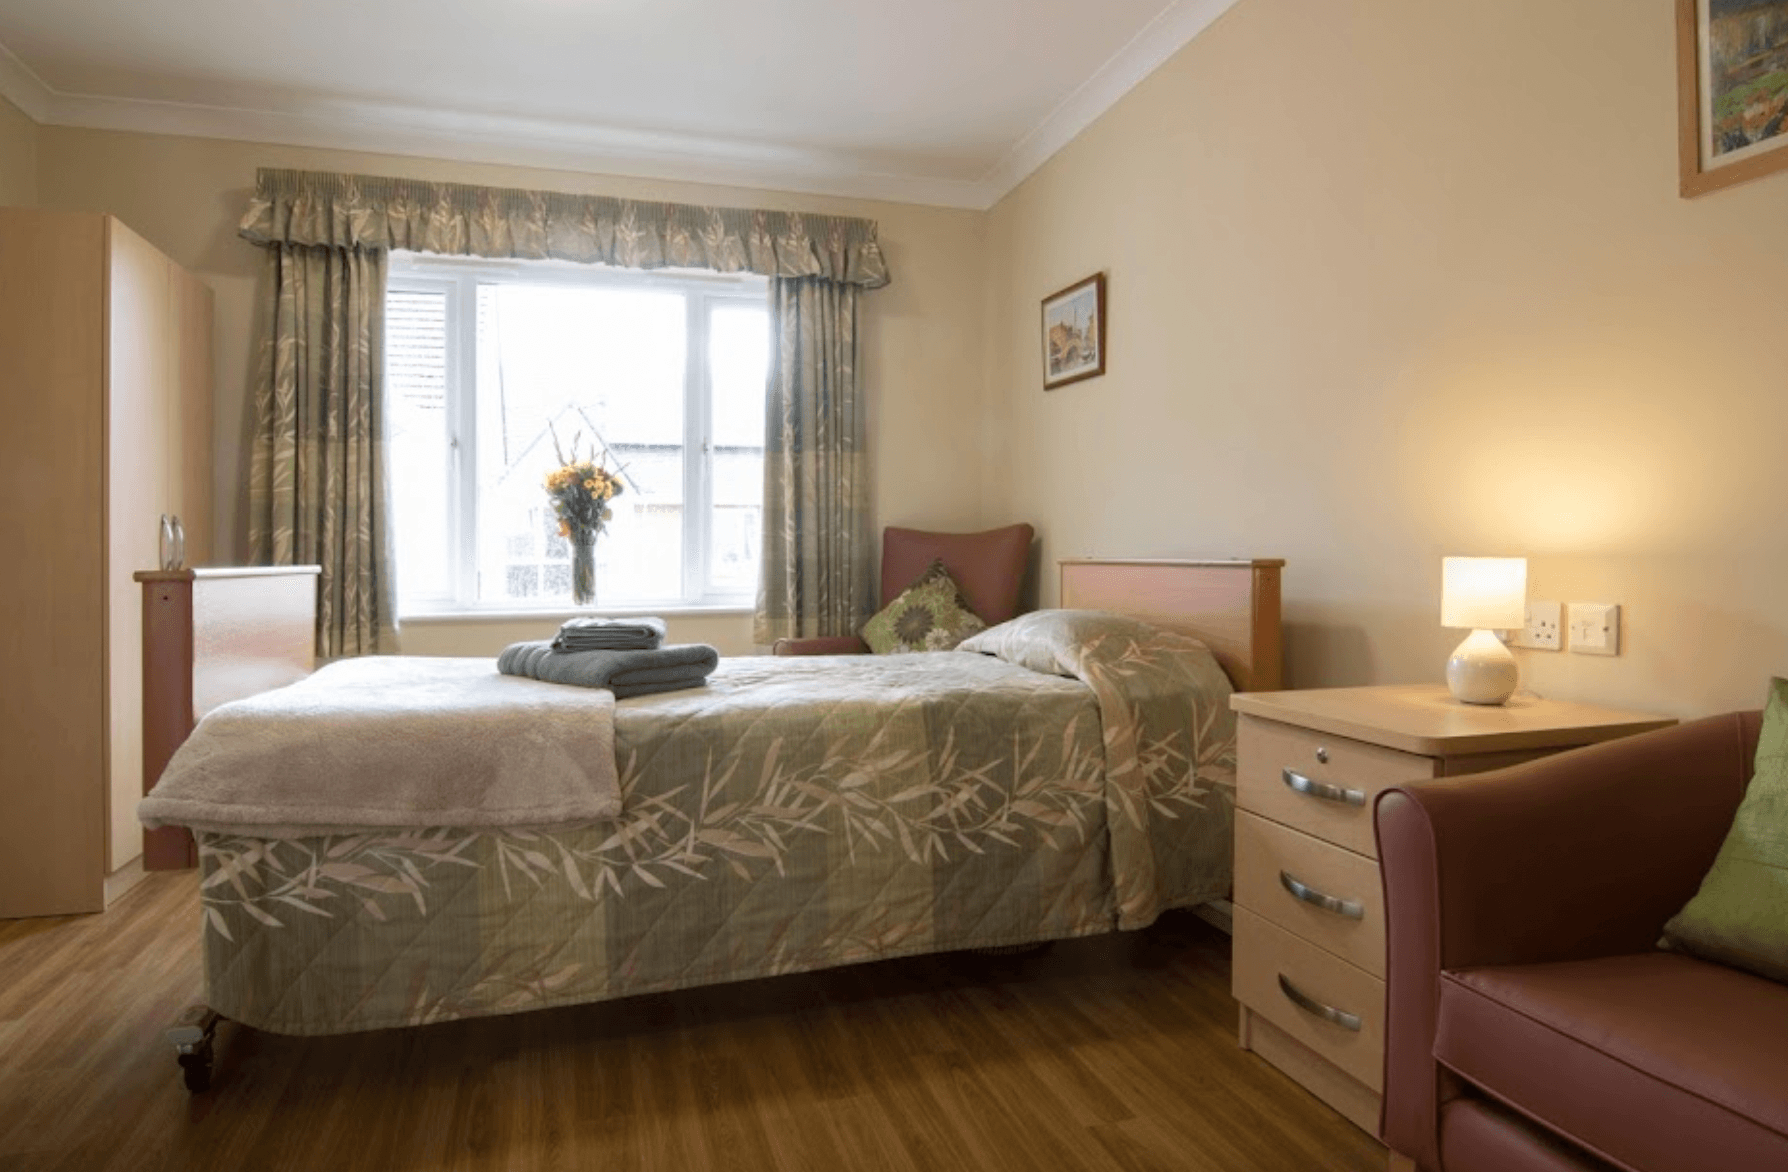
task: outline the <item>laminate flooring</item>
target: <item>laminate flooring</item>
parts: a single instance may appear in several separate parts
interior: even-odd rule
[[[1201,1172],[1379,1172],[1385,1149],[1236,1042],[1227,937],[1194,916],[1176,912],[1147,931],[1061,942],[1025,956],[938,955],[501,1018],[330,1038],[288,1038],[223,1024],[212,1091],[189,1096],[162,1032],[201,991],[196,878],[191,872],[153,874],[101,916],[0,922],[0,1171],[213,1169],[407,1172],[422,1169],[592,1169],[645,1172],[1014,1169],[1183,1169]]]

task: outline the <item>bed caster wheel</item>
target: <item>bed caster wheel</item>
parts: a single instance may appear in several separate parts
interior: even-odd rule
[[[203,1093],[209,1089],[213,1067],[213,1040],[220,1015],[202,1006],[195,1006],[188,1009],[178,1024],[166,1031],[167,1040],[175,1047],[178,1064],[182,1068],[184,1083],[190,1093]]]
[[[189,1092],[200,1093],[208,1091],[210,1087],[213,1062],[211,1048],[207,1046],[201,1050],[188,1054],[180,1054],[177,1059],[183,1071],[184,1085]]]

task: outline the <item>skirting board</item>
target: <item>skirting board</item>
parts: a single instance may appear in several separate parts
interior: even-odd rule
[[[1233,936],[1233,905],[1229,899],[1219,899],[1195,906],[1190,909],[1193,913],[1225,933]]]
[[[104,905],[109,908],[112,903],[144,879],[146,875],[143,856],[140,854],[105,878],[104,885]]]

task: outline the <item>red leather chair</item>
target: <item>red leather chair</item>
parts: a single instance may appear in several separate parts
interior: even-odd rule
[[[1017,616],[1035,529],[1027,523],[967,534],[936,533],[893,527],[883,530],[880,605],[885,606],[923,575],[933,560],[941,559],[954,578],[971,610],[991,627]],[[779,655],[865,654],[870,650],[859,636],[854,635],[779,639],[772,652]]]
[[[1760,713],[1711,718],[1482,775],[1386,790],[1375,811],[1386,901],[1388,956],[1386,1063],[1382,1135],[1392,1152],[1391,1168],[1438,1172],[1756,1172],[1788,1168],[1788,985],[1656,947],[1662,927],[1695,893],[1722,843],[1753,771]]]

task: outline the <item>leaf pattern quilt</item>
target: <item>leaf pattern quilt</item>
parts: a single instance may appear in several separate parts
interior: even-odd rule
[[[1080,623],[1054,668],[1027,660],[1025,617],[976,638],[1003,634],[1006,646],[918,655],[725,659],[706,688],[621,702],[615,712],[624,814],[614,822],[493,832],[440,827],[294,839],[199,836],[208,1002],[226,1017],[278,1033],[327,1034],[512,1012],[948,949],[1015,944],[1145,926],[1163,910],[1226,896],[1230,887],[1235,737],[1226,679],[1201,643],[1111,616]]]

